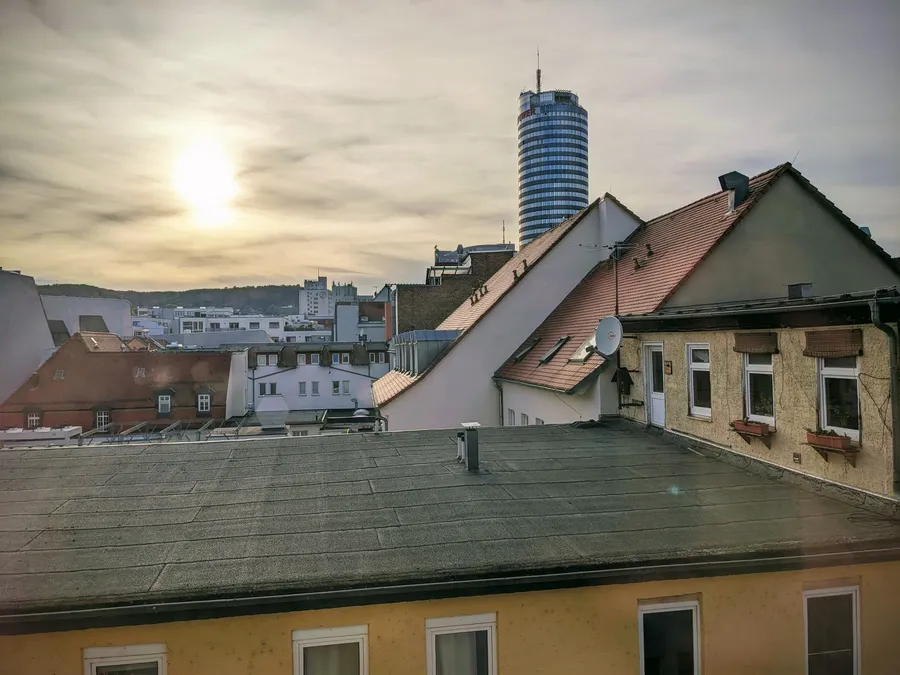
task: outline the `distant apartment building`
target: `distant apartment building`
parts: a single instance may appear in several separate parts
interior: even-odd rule
[[[454,250],[441,250],[435,247],[434,265],[426,269],[424,284],[398,284],[390,290],[392,309],[392,334],[415,330],[434,330],[458,306],[486,282],[489,278],[515,255],[515,246],[511,243],[464,246],[460,245]]]
[[[360,302],[340,302],[335,304],[334,339],[339,342],[360,342],[383,341],[391,339],[391,304],[386,302],[364,301]]]
[[[319,276],[316,280],[305,280],[299,292],[298,305],[298,311],[303,317],[316,316],[333,316],[333,306],[332,293],[328,288],[327,277]]]
[[[190,316],[177,319],[175,332],[182,333],[196,333],[230,331],[264,330],[274,341],[279,342],[285,340],[286,335],[285,328],[286,322],[285,317],[279,316],[249,315],[234,315],[221,317],[204,317]]]

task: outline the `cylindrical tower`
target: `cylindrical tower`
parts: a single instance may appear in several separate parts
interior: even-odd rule
[[[520,248],[563,220],[576,213],[588,205],[588,112],[578,104],[578,96],[569,91],[555,90],[539,92],[526,91],[519,96],[518,137],[519,234]]]

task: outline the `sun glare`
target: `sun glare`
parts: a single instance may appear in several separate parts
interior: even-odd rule
[[[198,223],[204,225],[220,225],[227,221],[230,215],[229,204],[238,192],[230,160],[220,145],[211,141],[196,141],[176,160],[173,179],[175,188],[191,206]]]

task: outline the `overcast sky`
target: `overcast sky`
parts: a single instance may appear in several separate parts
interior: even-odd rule
[[[618,1],[580,0],[429,1],[255,0],[0,0],[0,265],[47,280],[142,290],[298,282],[317,273],[358,284],[364,292],[383,282],[420,281],[436,246],[499,242],[503,218],[510,236],[516,235],[516,107],[519,91],[534,86],[535,48],[540,45],[544,87],[574,89],[589,113],[591,198],[609,190],[641,217],[649,218],[717,190],[717,175],[735,169],[751,175],[796,157],[797,168],[891,253],[900,256],[900,87],[900,2],[889,0]],[[175,163],[200,138],[219,144],[233,165],[237,189],[227,224],[200,224],[172,182]]]

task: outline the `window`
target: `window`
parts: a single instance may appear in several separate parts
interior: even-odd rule
[[[280,326],[279,322],[275,321],[274,323],[270,321],[268,325],[269,329],[278,329]]]
[[[497,675],[496,650],[496,614],[491,614],[426,620],[426,633],[427,675]]]
[[[171,396],[167,394],[159,394],[158,397],[158,413],[163,414],[170,413],[171,409]]]
[[[267,383],[259,383],[259,396],[271,395],[275,395],[277,390],[276,383],[270,382],[267,389]]]
[[[98,428],[108,425],[110,422],[110,411],[106,410],[99,410],[95,412],[95,427]]]
[[[340,395],[340,381],[332,381],[332,395]]]
[[[135,379],[143,378],[146,376],[146,372],[145,368],[141,367],[137,367],[134,371],[134,375]]]
[[[711,392],[710,369],[710,353],[709,344],[704,345],[688,345],[689,395],[690,415],[705,417],[711,417]]]
[[[250,322],[249,324],[249,328],[252,329],[259,329],[260,325],[259,322]]]
[[[297,631],[293,631],[294,675],[368,675],[367,626],[353,626],[349,627]]]
[[[61,369],[57,369],[54,374],[53,379],[56,380],[63,380],[65,377],[65,370]]]
[[[774,426],[774,384],[772,358],[772,354],[759,354],[747,353],[745,357],[745,401],[747,418],[752,421],[767,423]]]
[[[229,325],[229,330],[239,330],[240,327],[238,322],[230,322]]]
[[[515,426],[516,422],[516,415],[514,409],[508,409],[508,415],[507,422],[508,426]]]
[[[333,353],[332,356],[332,364],[335,365],[339,365],[341,361],[341,355],[338,353]]]
[[[804,615],[806,626],[807,675],[856,675],[860,674],[859,649],[858,589],[856,587],[804,591]]]
[[[306,365],[307,361],[307,355],[305,354],[297,354],[297,364],[300,365]],[[290,338],[289,341],[291,341]]]
[[[372,364],[376,363],[377,356],[375,352],[370,352],[369,355],[369,360],[370,364]]]
[[[524,359],[531,350],[540,342],[540,338],[531,340],[524,345],[513,355],[512,359],[514,363],[517,363]]]
[[[318,396],[319,394],[319,383],[318,381],[315,381],[311,382],[311,395],[314,396]]]
[[[558,340],[550,350],[541,357],[540,362],[542,364],[549,362],[569,340],[569,336],[564,336]]]
[[[700,675],[699,627],[698,615],[699,603],[694,601],[639,606],[640,674],[645,675]]]
[[[315,353],[310,355],[310,363],[313,365],[319,365],[320,361],[320,355],[317,353]]]
[[[521,423],[522,426],[526,426],[529,425],[529,417],[526,413],[521,413],[520,417]]]
[[[302,396],[306,396],[306,382],[299,382],[299,395]]]
[[[535,424],[538,425],[543,425],[545,424],[544,420],[541,419],[536,417],[535,420]]]
[[[211,394],[199,394],[198,397],[198,412],[204,412],[208,413],[211,409]]]
[[[31,429],[39,427],[41,422],[41,417],[39,413],[28,413],[27,418],[27,428]]]
[[[269,382],[269,395],[276,395],[277,389],[277,383],[273,382]]]
[[[349,353],[342,353],[341,356],[341,363],[344,364],[349,364],[350,360],[350,356]]]
[[[257,357],[257,366],[266,366],[267,364],[267,355],[265,354],[258,354]]]
[[[259,395],[262,396],[266,395],[266,384],[264,383],[259,383]]]
[[[592,334],[586,341],[582,343],[580,347],[570,356],[569,360],[583,363],[594,353],[596,346],[596,334]]]
[[[820,425],[822,429],[834,431],[841,435],[847,436],[856,441],[860,439],[860,422],[857,357],[827,357],[819,359],[820,379]]]
[[[209,325],[210,330],[213,331],[219,331],[221,327],[219,322],[211,322]]]
[[[348,381],[342,381],[342,394],[345,395],[349,395],[350,391],[350,382]]]
[[[386,362],[386,356],[384,352],[379,352],[378,355],[378,362],[382,364]]]
[[[85,675],[166,675],[166,644],[147,644],[118,647],[94,647],[84,649],[84,669]]]

